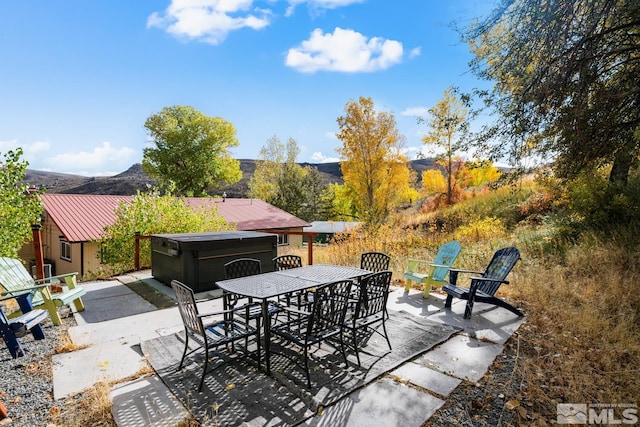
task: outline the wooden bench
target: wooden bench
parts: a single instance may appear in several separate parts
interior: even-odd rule
[[[6,290],[0,294],[2,296],[9,295],[14,296],[28,293],[31,297],[31,302],[32,306],[37,308],[42,307],[47,311],[54,325],[61,325],[61,319],[57,310],[59,307],[67,305],[73,302],[77,311],[84,311],[84,305],[81,298],[87,291],[76,283],[77,272],[49,277],[44,279],[34,280],[20,260],[6,257],[0,257],[0,284]],[[63,281],[67,289],[57,293],[52,293],[51,286],[54,281]]]

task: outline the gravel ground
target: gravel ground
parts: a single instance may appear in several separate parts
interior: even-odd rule
[[[34,340],[31,334],[19,339],[26,355],[13,360],[3,341],[0,345],[0,399],[8,409],[8,417],[0,421],[0,425],[8,425],[14,427],[25,426],[29,427],[55,425],[51,420],[63,410],[62,406],[65,402],[56,402],[53,398],[53,385],[52,356],[55,352],[55,348],[65,341],[67,328],[76,324],[70,312],[61,311],[63,326],[54,326],[49,319],[43,324],[45,332],[45,340]]]
[[[482,379],[477,383],[464,381],[448,396],[447,401],[422,427],[458,426],[471,427],[489,427],[499,426],[504,427],[524,425],[530,425],[531,421],[527,419],[527,410],[518,403],[514,398],[521,385],[519,373],[515,368],[518,355],[517,333],[506,342],[504,350],[496,359]]]

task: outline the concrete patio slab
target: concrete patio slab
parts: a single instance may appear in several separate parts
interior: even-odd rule
[[[394,288],[389,296],[388,303],[389,309],[397,310],[401,309],[417,316],[427,316],[431,320],[460,328],[467,334],[472,337],[502,344],[515,332],[524,321],[524,318],[516,315],[503,308],[476,302],[471,319],[464,319],[463,315],[466,305],[466,301],[454,299],[450,310],[444,308],[446,296],[440,294],[432,293],[425,300],[421,291],[412,289],[408,293],[402,288]]]
[[[113,404],[112,409],[112,414],[117,425],[122,426],[134,426],[173,427],[177,425],[190,417],[190,413],[186,409],[157,376],[151,376],[116,385],[110,392],[110,398]]]
[[[76,394],[100,381],[108,382],[123,379],[131,376],[149,366],[140,349],[138,337],[128,337],[121,340],[104,344],[97,344],[74,352],[57,354],[53,355],[53,369],[54,399],[59,399]]]
[[[445,309],[430,316],[428,319],[463,329],[464,333],[473,338],[492,341],[499,344],[504,344],[520,326],[524,321],[524,317],[520,317],[503,308],[488,304],[482,303],[478,303],[474,304],[474,308],[470,319],[464,319],[464,313],[466,305],[466,301],[459,300],[452,304],[451,310]]]
[[[92,323],[80,325],[69,328],[68,332],[73,343],[80,346],[91,345],[116,341],[134,335],[138,337],[137,341],[153,338],[159,336],[158,330],[182,325],[182,323],[177,307],[132,315],[127,316],[97,323]],[[135,299],[132,295],[127,301]],[[114,307],[114,310],[119,310],[119,308]]]
[[[453,337],[448,341],[425,354],[414,361],[415,362],[455,377],[473,382],[479,381],[493,362],[496,356],[504,350],[502,345],[483,341],[475,339],[463,334],[460,334]]]
[[[324,427],[361,427],[420,426],[439,408],[445,403],[443,400],[388,378],[383,379],[353,393],[330,407],[325,408],[322,415],[317,415],[307,421],[302,425]]]
[[[389,373],[392,376],[397,377],[401,380],[426,389],[442,397],[446,397],[460,384],[461,380],[444,374],[417,363],[410,362]]]
[[[82,325],[96,323],[146,312],[156,311],[157,307],[140,297],[128,287],[117,281],[99,282],[89,282],[81,285],[88,291],[82,298],[85,306],[85,310],[81,312],[75,312],[74,315],[77,325]]]

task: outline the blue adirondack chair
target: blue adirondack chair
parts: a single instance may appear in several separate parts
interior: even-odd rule
[[[23,294],[29,294],[31,299],[32,306],[36,308],[43,307],[46,309],[54,325],[61,325],[61,319],[57,311],[58,306],[59,307],[73,302],[78,311],[84,311],[84,306],[81,297],[87,291],[76,283],[76,277],[77,273],[71,273],[49,277],[45,279],[34,280],[22,263],[19,259],[4,257],[0,257],[0,284],[4,289],[0,296],[4,296],[8,295],[15,296]],[[57,279],[63,279],[67,287],[66,291],[58,293],[52,293],[50,288],[51,281]]]
[[[16,299],[23,314],[17,317],[9,319],[5,314],[3,308],[4,304],[0,304],[0,335],[13,358],[24,356],[25,353],[18,339],[30,332],[36,340],[45,339],[44,331],[40,323],[47,319],[47,312],[41,309],[33,309],[31,302],[27,293],[16,296],[12,296],[0,298],[0,301],[5,301],[11,299]]]
[[[409,291],[411,287],[411,282],[415,282],[423,284],[424,288],[423,298],[428,298],[433,285],[443,285],[447,283],[446,276],[461,250],[461,246],[458,241],[454,240],[442,245],[439,249],[433,262],[423,260],[413,259],[408,259],[408,271],[404,272],[405,284],[405,290]]]
[[[448,294],[445,307],[450,310],[453,297],[459,298],[467,301],[464,318],[469,319],[473,310],[474,302],[481,302],[490,304],[505,308],[521,317],[525,315],[521,311],[501,299],[494,296],[501,285],[510,283],[505,279],[520,258],[520,254],[517,248],[513,247],[507,247],[496,251],[485,271],[481,272],[469,270],[450,269],[450,282],[442,287],[442,290]],[[471,284],[469,288],[457,286],[457,281],[458,273],[468,273],[479,275],[471,278]]]

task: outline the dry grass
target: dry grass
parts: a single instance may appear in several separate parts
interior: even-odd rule
[[[616,241],[569,248],[564,259],[550,257],[525,259],[513,287],[507,288],[507,295],[522,302],[526,308],[527,320],[520,332],[522,354],[519,366],[522,382],[520,399],[531,403],[536,412],[548,419],[556,419],[556,403],[638,403],[640,384],[637,380],[640,370],[640,295],[638,291],[639,267],[639,253]]]
[[[145,367],[130,377],[113,381],[101,381],[96,383],[92,388],[86,389],[78,395],[70,397],[61,402],[61,404],[53,407],[50,413],[50,417],[56,426],[62,427],[83,426],[115,427],[116,425],[111,412],[112,404],[109,394],[113,385],[123,382],[131,381],[140,378],[153,374],[153,370],[149,367]]]

